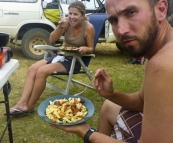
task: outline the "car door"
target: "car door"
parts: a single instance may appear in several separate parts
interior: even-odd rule
[[[23,26],[22,25],[22,23],[25,23],[31,19],[37,21],[41,20],[40,19],[40,15],[39,11],[41,3],[41,1],[39,0],[7,0],[0,0],[0,31],[9,33],[13,33],[11,32],[17,29],[17,27]]]

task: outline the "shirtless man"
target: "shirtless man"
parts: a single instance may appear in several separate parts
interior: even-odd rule
[[[65,131],[77,134],[85,140],[85,143],[121,143],[125,142],[138,143],[173,143],[173,69],[173,31],[166,18],[168,6],[167,0],[106,0],[106,8],[109,22],[111,23],[114,34],[119,42],[129,53],[133,57],[143,56],[147,59],[144,78],[140,91],[135,93],[127,94],[116,91],[113,87],[112,81],[109,75],[102,69],[98,69],[95,75],[96,79],[93,84],[94,88],[99,94],[101,96],[107,99],[104,103],[100,112],[98,132],[92,131],[90,125],[87,123],[80,124],[75,126],[66,127],[62,126],[54,126]],[[115,136],[111,136],[112,130],[121,128],[121,132],[115,134]],[[128,119],[123,121],[125,113],[127,113]],[[100,72],[102,76],[97,76]],[[133,126],[129,125],[133,123]],[[121,108],[121,113],[119,113]]]

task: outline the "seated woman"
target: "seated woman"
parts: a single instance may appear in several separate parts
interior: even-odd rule
[[[37,62],[29,67],[28,73],[26,79],[21,97],[17,104],[12,108],[10,110],[10,115],[15,117],[28,115],[34,113],[34,109],[35,105],[45,88],[46,83],[46,79],[48,76],[56,71],[59,72],[68,72],[70,69],[71,64],[72,60],[71,57],[61,57],[61,61],[52,62],[53,58],[50,58],[46,60],[44,59]],[[64,38],[65,37],[63,45],[71,45],[76,47],[80,47],[78,49],[79,54],[89,54],[93,52],[94,46],[94,39],[95,33],[94,28],[92,24],[88,22],[87,17],[85,17],[85,7],[82,2],[78,1],[70,4],[69,9],[68,7],[69,13],[68,18],[66,18],[60,21],[57,27],[50,35],[50,42],[54,42],[58,40],[59,39],[61,35],[65,34]],[[78,61],[75,66],[75,71],[79,71],[81,67],[80,63]]]

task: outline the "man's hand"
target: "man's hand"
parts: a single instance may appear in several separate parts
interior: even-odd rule
[[[74,133],[78,135],[83,138],[84,138],[84,136],[89,129],[90,129],[90,125],[86,122],[79,124],[76,125],[66,126],[50,125],[56,128],[60,129],[67,132]]]
[[[113,90],[114,92],[112,81],[109,75],[106,73],[104,68],[102,69],[98,69],[95,74],[94,77],[95,75],[95,81],[94,79],[93,86],[94,88],[99,94],[100,95],[106,98],[109,97],[113,95]]]

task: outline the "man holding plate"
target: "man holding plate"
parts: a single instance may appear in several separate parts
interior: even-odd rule
[[[85,143],[121,143],[125,142],[136,143],[173,143],[173,137],[172,135],[173,131],[173,67],[172,63],[173,59],[173,30],[167,20],[166,17],[168,6],[167,0],[106,0],[106,8],[109,22],[111,23],[113,31],[118,41],[121,45],[131,56],[136,57],[143,56],[147,59],[145,67],[145,72],[144,79],[141,85],[141,89],[137,92],[128,94],[119,92],[114,89],[113,88],[112,80],[106,71],[103,69],[96,70],[95,79],[93,85],[98,94],[106,99],[102,107],[99,117],[99,121],[98,132],[90,127],[90,126],[87,122],[74,126],[65,127],[63,126],[54,126],[65,131],[77,134],[78,135],[83,138]],[[101,74],[101,76],[97,75]]]

